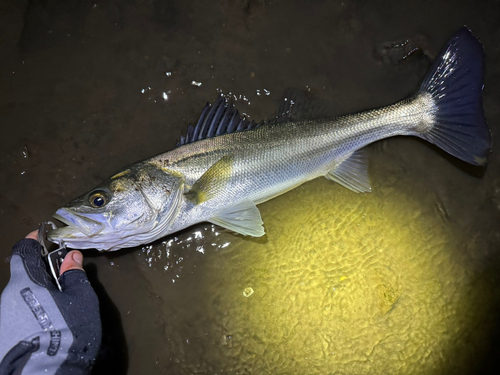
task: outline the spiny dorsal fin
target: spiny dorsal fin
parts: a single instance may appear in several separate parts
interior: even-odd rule
[[[231,175],[233,163],[233,159],[231,155],[226,155],[213,165],[197,180],[189,191],[185,194],[187,199],[188,199],[195,204],[200,204],[210,199],[219,194],[224,190]]]
[[[265,233],[261,217],[260,212],[256,206],[252,201],[247,200],[216,214],[217,215],[208,221],[240,234],[256,237],[262,237]]]
[[[242,118],[235,108],[233,103],[229,103],[228,99],[221,94],[211,106],[208,102],[205,106],[196,125],[195,126],[189,125],[187,131],[186,136],[181,136],[177,146],[181,146],[187,144],[197,141],[210,138],[221,135],[235,132],[253,129],[261,125],[243,118]]]
[[[332,171],[325,175],[326,178],[332,180],[357,193],[362,192],[371,192],[371,187],[368,174],[368,157],[366,149],[361,149],[354,152]]]

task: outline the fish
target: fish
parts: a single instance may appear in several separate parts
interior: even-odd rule
[[[265,234],[262,218],[257,205],[287,192],[312,179],[325,177],[357,193],[371,192],[368,170],[368,157],[365,147],[373,142],[395,136],[412,136],[424,139],[464,162],[485,168],[491,148],[491,137],[482,106],[482,97],[485,56],[483,46],[465,25],[453,35],[435,60],[415,95],[391,105],[350,115],[335,117],[324,103],[295,94],[285,95],[275,118],[257,123],[241,117],[232,104],[221,95],[212,105],[206,104],[196,125],[190,127],[174,149],[123,168],[93,189],[58,209],[53,216],[66,225],[47,233],[49,241],[77,249],[94,249],[110,251],[146,244],[201,222],[209,222],[245,236],[261,237]]]

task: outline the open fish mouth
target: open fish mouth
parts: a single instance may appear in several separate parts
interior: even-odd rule
[[[51,238],[56,239],[60,237],[64,237],[71,236],[69,237],[77,236],[82,234],[88,237],[94,236],[100,233],[104,230],[105,226],[101,221],[95,220],[88,216],[94,216],[101,219],[103,218],[101,214],[87,214],[85,215],[76,213],[68,208],[61,208],[52,216],[56,219],[67,225],[67,227],[61,227],[49,233],[48,235],[49,241]]]

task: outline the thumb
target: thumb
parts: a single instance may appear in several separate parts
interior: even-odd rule
[[[60,275],[61,275],[65,272],[73,269],[82,270],[83,270],[83,256],[81,252],[77,251],[70,251],[65,257],[60,269]]]
[[[27,235],[26,236],[25,238],[28,239],[38,240],[38,230],[38,229],[31,232]]]

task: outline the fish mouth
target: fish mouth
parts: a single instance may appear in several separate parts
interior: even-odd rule
[[[105,226],[101,221],[95,220],[89,217],[91,215],[102,219],[102,215],[88,214],[79,214],[67,208],[61,208],[52,216],[56,219],[67,225],[67,227],[59,228],[49,233],[48,236],[49,240],[61,237],[69,236],[72,237],[76,235],[82,234],[88,237],[94,236],[100,233],[104,230]]]

